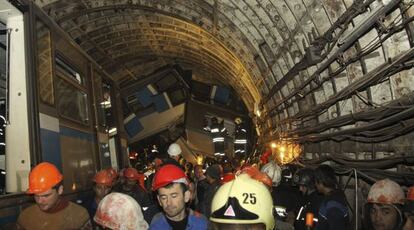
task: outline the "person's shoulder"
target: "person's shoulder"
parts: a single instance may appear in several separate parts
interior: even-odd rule
[[[35,212],[39,210],[38,206],[35,204],[33,204],[29,206],[24,209],[22,209],[24,210],[20,213],[19,218],[21,218],[28,215],[30,216]]]
[[[163,221],[164,216],[163,212],[158,212],[158,213],[154,215],[152,219],[150,224],[152,225],[155,224],[159,223],[162,219]]]
[[[89,216],[89,215],[86,208],[80,205],[70,201],[69,202],[68,210],[70,210],[70,212],[76,214],[80,216]]]
[[[208,221],[207,219],[206,216],[199,212],[194,210],[190,209],[190,217],[192,217],[198,220],[209,222]]]

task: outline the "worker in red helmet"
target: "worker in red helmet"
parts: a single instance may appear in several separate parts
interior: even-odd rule
[[[150,222],[153,217],[159,210],[152,200],[151,200],[149,195],[144,188],[139,185],[139,175],[138,171],[134,168],[130,167],[131,168],[126,168],[123,172],[124,182],[121,187],[122,188],[117,188],[116,192],[123,193],[132,197],[136,200],[142,209],[143,214],[146,221]]]
[[[154,177],[152,185],[152,189],[157,195],[157,199],[164,212],[159,213],[151,220],[150,229],[158,230],[159,229],[176,229],[199,230],[207,229],[208,225],[208,221],[203,215],[188,208],[186,208],[186,203],[190,201],[191,192],[187,189],[189,183],[184,171],[178,166],[171,164],[166,164],[157,171]]]
[[[17,228],[22,229],[41,230],[46,229],[50,230],[67,229],[88,229],[91,227],[88,213],[86,209],[72,202],[66,200],[61,197],[63,193],[63,187],[62,183],[63,177],[57,168],[52,164],[47,162],[42,162],[32,169],[29,175],[29,187],[26,194],[33,194],[36,204],[25,209],[19,216],[17,222]]]
[[[114,178],[110,171],[106,170],[102,170],[95,174],[95,175],[93,179],[92,180],[94,183],[93,187],[94,193],[93,197],[91,197],[85,201],[84,202],[84,206],[88,211],[89,215],[91,219],[92,220],[95,215],[97,209],[100,202],[106,195],[110,193],[113,186],[113,182]],[[93,221],[92,224],[95,228],[96,225]]]
[[[365,218],[364,218],[366,229],[383,230],[387,230],[402,229],[405,221],[404,216],[401,210],[405,200],[405,196],[403,191],[401,187],[395,182],[389,179],[384,179],[378,181],[371,186],[368,196],[367,201],[365,208]]]
[[[407,230],[414,229],[414,186],[412,186],[408,189],[407,196],[403,209],[404,214],[406,219],[406,223],[404,225],[403,230]]]

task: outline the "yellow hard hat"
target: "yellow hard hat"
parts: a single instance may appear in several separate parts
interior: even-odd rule
[[[267,230],[271,230],[274,229],[275,223],[273,212],[273,203],[271,195],[265,185],[253,179],[248,174],[241,174],[231,181],[221,186],[217,191],[212,202],[212,213],[210,218],[211,222],[229,224],[257,224],[261,223],[265,225]]]

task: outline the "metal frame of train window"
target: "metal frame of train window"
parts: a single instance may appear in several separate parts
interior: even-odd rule
[[[55,51],[54,59],[55,63],[55,72],[56,78],[55,87],[56,95],[59,100],[57,101],[56,106],[59,116],[74,122],[84,125],[88,126],[90,123],[90,115],[89,106],[88,91],[85,85],[85,79],[80,71],[77,71],[76,67],[70,63],[64,55],[58,51]],[[71,105],[75,106],[62,106],[65,107],[70,107],[70,110],[61,107],[62,98],[65,98],[59,94],[65,91],[61,91],[59,87],[61,83],[66,84],[65,88],[68,90],[71,88],[76,89],[70,92],[71,93],[77,91],[83,100],[77,99],[77,103]],[[67,113],[66,112],[75,110],[73,108],[78,108],[78,117],[74,117]]]
[[[37,56],[36,61],[36,70],[38,81],[39,93],[39,97],[41,102],[52,106],[56,103],[55,102],[53,79],[53,75],[52,52],[52,46],[51,33],[50,29],[40,18],[36,18],[35,22],[36,32],[36,52]],[[44,52],[39,52],[42,44],[39,42],[46,42],[47,47]],[[40,32],[39,25],[46,29],[46,33],[40,37],[39,36]],[[43,94],[46,92],[48,94]],[[43,61],[43,63],[39,62]]]

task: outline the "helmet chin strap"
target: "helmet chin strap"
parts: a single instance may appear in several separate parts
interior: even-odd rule
[[[405,222],[404,220],[404,216],[399,208],[394,204],[390,204],[390,206],[394,208],[397,212],[399,217],[399,221],[395,229],[401,229],[403,226]]]

